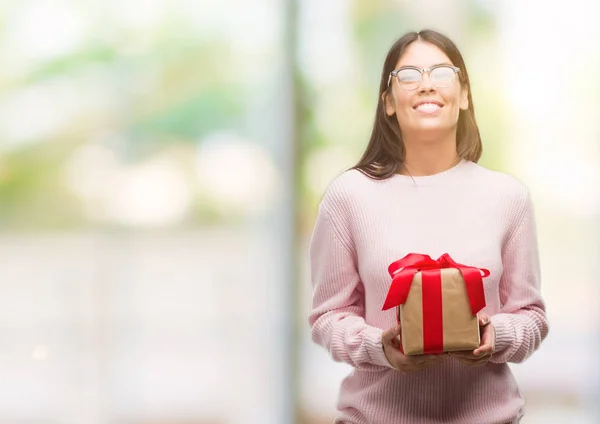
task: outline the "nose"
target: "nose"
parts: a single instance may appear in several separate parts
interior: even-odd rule
[[[419,86],[419,90],[420,92],[424,92],[433,91],[434,87],[432,83],[431,84],[430,73],[428,72],[423,72],[421,76],[421,82]]]

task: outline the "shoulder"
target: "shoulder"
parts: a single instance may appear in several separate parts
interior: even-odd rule
[[[530,190],[521,180],[510,174],[486,168],[478,164],[472,163],[472,180],[478,187],[485,198],[493,199],[503,204],[516,215],[521,215],[528,206],[530,202]]]
[[[383,183],[370,177],[358,170],[354,169],[350,169],[343,172],[334,178],[327,187],[324,193],[321,201],[321,205],[330,211],[350,208],[352,203],[363,197],[372,191],[375,185]]]
[[[520,180],[510,174],[486,168],[478,164],[472,163],[473,180],[479,185],[486,188],[491,193],[517,199],[524,200],[529,196],[529,188]]]

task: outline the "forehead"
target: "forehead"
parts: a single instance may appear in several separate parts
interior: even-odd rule
[[[399,59],[396,65],[396,69],[403,66],[416,66],[420,68],[427,68],[437,64],[452,64],[451,60],[448,57],[442,50],[433,44],[426,42],[416,41],[409,45],[403,54]]]

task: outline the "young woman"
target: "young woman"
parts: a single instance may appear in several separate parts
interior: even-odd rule
[[[476,121],[467,70],[462,55],[451,40],[432,30],[405,34],[391,48],[384,63],[374,126],[365,154],[356,166],[340,175],[329,186],[321,202],[310,245],[311,277],[313,288],[313,305],[309,320],[314,341],[327,348],[334,360],[351,364],[355,369],[341,384],[336,423],[361,424],[436,423],[493,424],[518,423],[524,413],[524,400],[507,364],[522,362],[538,348],[549,330],[540,289],[540,271],[533,209],[528,189],[513,177],[478,166],[482,145]],[[396,321],[395,310],[381,311],[391,282],[388,265],[412,252],[436,258],[447,252],[457,262],[491,270],[491,275],[483,280],[487,305],[479,315],[481,346],[475,350],[431,355],[405,356],[398,347],[403,333]]]

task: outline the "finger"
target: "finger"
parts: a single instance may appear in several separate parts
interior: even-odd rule
[[[495,329],[493,325],[489,325],[485,330],[482,336],[484,343],[490,345],[492,348],[492,352],[494,349],[495,345],[496,333]]]
[[[406,364],[402,367],[404,372],[411,372],[421,370],[426,368],[434,364],[443,360],[446,355],[440,354],[434,355],[418,355],[421,359],[426,356],[430,357],[432,359],[425,360],[418,362],[410,363]],[[410,360],[416,356],[407,356],[406,358]]]
[[[483,355],[491,355],[493,350],[493,349],[492,345],[488,344],[482,344],[481,346],[473,351],[473,356],[478,357],[482,356]]]
[[[430,357],[426,357],[421,359],[417,362],[414,363],[417,365],[426,364],[440,361],[443,357],[442,355],[433,355]]]
[[[462,353],[462,352],[460,353],[453,353],[449,355],[453,357],[454,358],[458,358],[471,359],[475,359],[475,357],[472,352],[466,353]]]
[[[461,363],[465,365],[466,365],[470,366],[472,363],[474,361],[466,358],[458,357],[456,357],[456,361],[457,360]]]
[[[385,331],[384,332],[382,338],[385,342],[391,343],[392,340],[400,334],[400,326],[399,324]]]
[[[491,356],[491,350],[487,351],[480,351],[473,355],[473,359],[476,360],[478,360],[486,358]]]
[[[433,354],[429,354],[431,355],[411,355],[407,356],[408,359],[410,363],[415,364],[419,364],[428,362],[437,359],[437,358],[442,355]]]
[[[488,325],[490,321],[489,317],[486,313],[482,312],[480,312],[479,314],[478,312],[478,318],[479,324],[482,328],[483,327]]]
[[[481,346],[473,351],[474,356],[480,356],[483,354],[491,354],[493,351],[493,328],[489,327],[484,330],[482,337],[482,341]]]
[[[490,358],[490,356],[489,355],[473,361],[472,360],[471,365],[476,366],[484,365],[488,363]]]
[[[440,362],[443,359],[441,358],[435,358],[433,359],[432,359],[420,362],[414,365],[417,367],[422,368],[423,368],[436,363]]]
[[[470,366],[486,364],[489,360],[490,356],[482,356],[484,357],[476,358],[472,358],[456,357],[456,361],[457,360],[463,364],[466,365]]]
[[[445,355],[437,355],[437,357],[430,360],[425,363],[431,364],[439,362],[443,360]]]
[[[474,360],[462,359],[458,359],[463,365],[470,366],[480,366],[484,365],[489,361],[485,360]]]
[[[440,355],[440,356],[431,360],[420,363],[417,365],[415,366],[419,369],[424,369],[430,366],[439,362],[444,358]]]
[[[397,337],[401,334],[401,328],[400,324],[399,324],[394,327],[383,332],[382,337],[382,341],[387,344],[392,344],[392,340]]]
[[[475,357],[473,353],[473,351],[455,351],[453,352],[449,352],[450,355],[457,358],[474,359],[475,359]]]
[[[411,367],[404,367],[399,371],[404,375],[405,375],[410,373],[416,371],[416,369]]]
[[[417,364],[409,368],[413,371],[417,371],[422,370],[428,367],[429,365],[429,363],[419,363],[421,364]]]
[[[488,356],[492,354],[492,347],[488,345],[486,345],[480,347],[473,351],[473,355],[477,358],[481,357],[482,356]]]

